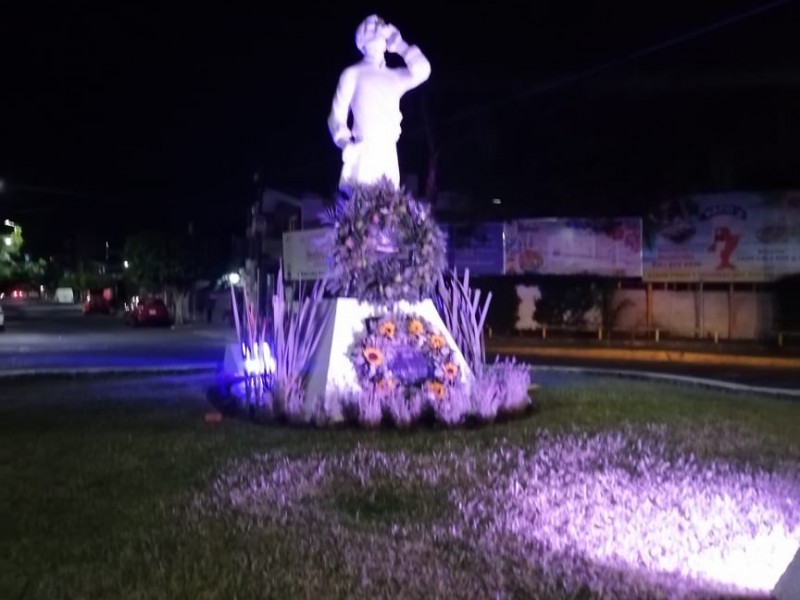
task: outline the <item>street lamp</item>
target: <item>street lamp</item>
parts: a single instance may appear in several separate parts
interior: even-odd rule
[[[14,234],[18,232],[20,228],[17,224],[9,219],[5,219],[4,225],[14,230]],[[13,242],[13,238],[11,235],[3,236],[3,243],[8,247],[12,246]],[[0,180],[0,183],[2,183],[2,180]],[[0,186],[0,192],[2,189]]]

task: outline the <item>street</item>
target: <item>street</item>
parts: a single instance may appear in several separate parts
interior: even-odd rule
[[[213,369],[222,362],[226,344],[236,341],[235,329],[223,325],[193,324],[171,328],[133,328],[124,326],[121,316],[83,315],[79,305],[59,305],[45,302],[30,301],[23,303],[3,303],[6,319],[6,331],[0,334],[0,373],[33,371],[71,371],[101,369],[185,369],[190,368]],[[800,391],[800,374],[791,370],[751,369],[721,364],[692,364],[676,362],[650,363],[639,361],[601,361],[576,357],[526,357],[523,346],[520,358],[541,369],[534,368],[534,382],[545,383],[555,377],[575,377],[578,373],[570,373],[571,366],[619,375],[646,372],[661,376],[677,376],[722,381],[729,384]],[[486,356],[493,357],[491,344]]]
[[[195,324],[170,328],[131,328],[124,325],[121,316],[92,315],[84,316],[79,305],[60,305],[43,302],[30,301],[23,303],[4,303],[3,307],[6,315],[6,331],[0,334],[0,373],[33,369],[46,370],[75,370],[97,368],[214,367],[222,360],[226,344],[235,340],[235,330],[219,325]]]

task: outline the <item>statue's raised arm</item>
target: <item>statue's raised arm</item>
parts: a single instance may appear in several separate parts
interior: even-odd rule
[[[405,86],[406,91],[414,88],[422,84],[430,77],[431,71],[431,66],[428,59],[416,45],[410,45],[404,41],[399,31],[392,25],[388,25],[390,32],[387,41],[387,51],[401,56],[406,64],[405,68],[396,69],[395,72],[401,80]]]
[[[388,24],[375,14],[362,21],[356,32],[356,44],[363,55],[363,60],[345,69],[340,76],[328,120],[328,126],[334,142],[342,151],[343,167],[340,180],[340,188],[359,183],[367,184],[374,183],[384,177],[399,187],[399,170],[396,147],[401,131],[402,114],[399,107],[400,99],[404,93],[420,85],[430,77],[431,64],[418,47],[405,42],[396,27]],[[406,65],[400,68],[387,68],[385,61],[386,51],[401,55]],[[350,112],[354,117],[352,129],[347,125]]]

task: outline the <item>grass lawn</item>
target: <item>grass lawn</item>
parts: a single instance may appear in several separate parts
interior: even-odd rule
[[[582,597],[671,595],[664,582],[628,577],[618,561],[602,561],[580,549],[580,532],[544,551],[542,545],[570,527],[568,515],[553,519],[581,494],[593,497],[597,507],[627,480],[650,481],[665,499],[686,498],[691,480],[705,478],[710,482],[693,502],[698,510],[735,516],[696,537],[711,539],[716,531],[737,526],[736,493],[719,492],[730,481],[743,481],[735,488],[762,500],[773,487],[778,497],[764,510],[774,515],[800,483],[800,403],[668,385],[595,379],[538,389],[535,413],[524,419],[473,430],[395,432],[290,430],[227,419],[217,424],[204,423],[206,379],[200,377],[150,378],[1,383],[0,397],[0,599],[45,598],[186,599],[437,597]],[[649,530],[631,530],[648,502],[651,524],[664,516],[658,493],[638,497],[622,490],[613,501],[615,520],[629,522],[629,529],[614,535],[628,552],[636,540],[657,545]],[[790,537],[800,532],[796,507],[786,512]],[[675,499],[678,512],[695,510]],[[580,519],[594,518],[583,507]],[[542,523],[529,528],[526,519]]]

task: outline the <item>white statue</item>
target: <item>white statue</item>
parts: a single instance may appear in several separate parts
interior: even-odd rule
[[[515,325],[515,329],[520,330],[537,330],[542,326],[535,320],[536,306],[537,302],[541,300],[542,296],[540,289],[536,286],[517,285],[516,288],[517,295],[520,301],[517,312],[517,320]]]
[[[342,151],[343,166],[339,186],[349,183],[374,183],[384,176],[399,188],[399,170],[396,147],[401,131],[402,116],[399,105],[401,96],[429,79],[431,69],[430,63],[418,47],[405,43],[396,27],[386,23],[375,14],[366,18],[356,30],[356,45],[364,56],[363,60],[344,70],[340,77],[334,98],[328,124],[333,140]],[[405,68],[386,68],[385,57],[386,51],[398,54],[405,60]],[[348,117],[351,110],[353,114],[353,128],[348,127]]]

